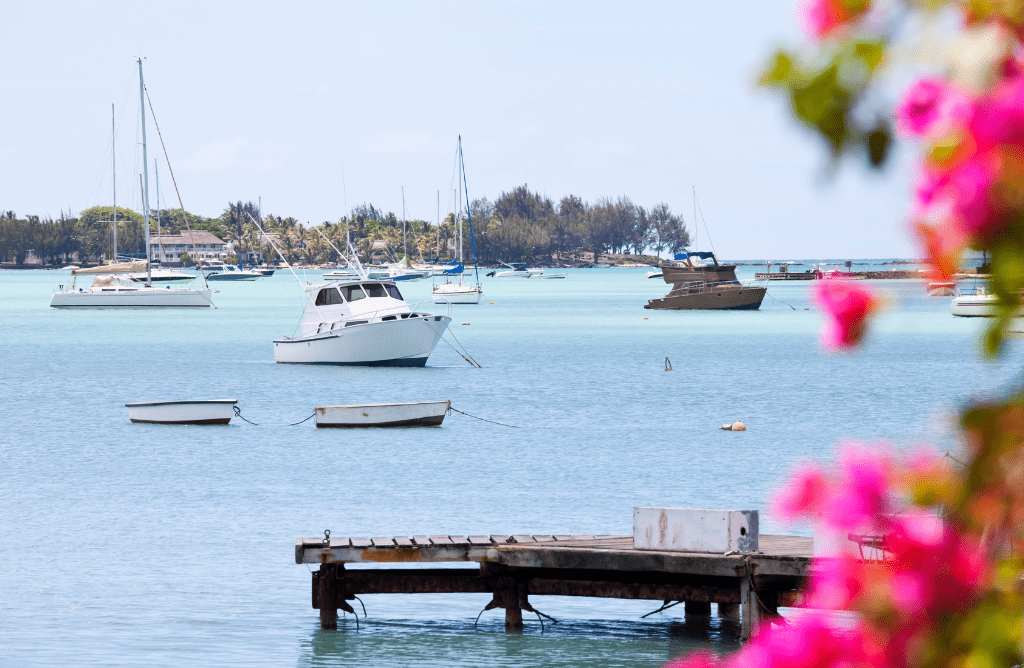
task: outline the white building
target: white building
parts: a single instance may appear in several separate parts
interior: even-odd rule
[[[159,237],[151,236],[150,243],[151,259],[165,263],[179,261],[182,254],[187,252],[194,260],[197,252],[200,258],[215,259],[227,257],[227,243],[205,230],[184,231],[176,235],[163,235]]]

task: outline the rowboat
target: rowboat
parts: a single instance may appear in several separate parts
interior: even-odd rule
[[[450,401],[431,402],[391,403],[316,407],[314,411],[316,426],[320,428],[408,427],[415,426],[440,426],[450,407]]]
[[[126,404],[131,422],[136,423],[208,425],[230,423],[237,399],[223,399],[219,400],[138,402]]]

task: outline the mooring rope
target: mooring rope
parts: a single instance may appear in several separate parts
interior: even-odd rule
[[[490,423],[496,424],[502,426],[513,428],[521,428],[521,427],[514,425],[507,424],[489,420],[468,414],[453,407],[449,406],[449,411],[453,411],[459,413],[468,417]]]
[[[314,413],[300,421],[294,423],[278,424],[271,424],[263,423],[263,426],[295,426],[304,423],[315,416],[315,411]],[[240,418],[246,422],[254,426],[262,426],[258,423],[253,422],[242,416],[239,408],[236,404],[234,407],[234,415]]]
[[[780,299],[777,298],[772,295],[766,291],[766,295],[788,306],[793,310],[797,310],[796,308]]]

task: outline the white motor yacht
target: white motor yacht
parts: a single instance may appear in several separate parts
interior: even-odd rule
[[[451,317],[416,311],[407,304],[393,281],[362,279],[353,281],[343,281],[304,287],[309,297],[300,322],[301,335],[274,340],[275,361],[281,363],[387,366],[425,366],[427,359],[451,321]]]
[[[508,278],[512,277],[521,278],[529,278],[535,275],[544,273],[542,270],[534,269],[526,269],[526,263],[503,263],[511,269],[498,272],[491,272],[496,278]]]
[[[994,294],[990,293],[984,284],[979,284],[969,287],[956,287],[956,294],[950,304],[951,315],[963,317],[995,317],[998,313],[998,297]]]
[[[151,275],[150,282],[155,283],[182,283],[192,281],[196,279],[196,275],[169,269],[162,269],[156,268],[151,270]],[[147,274],[144,270],[139,272],[134,272],[124,275],[129,279],[136,282],[143,283],[147,282]]]
[[[216,269],[214,273],[207,275],[207,281],[253,281],[260,278],[264,275],[259,271],[244,270],[240,269],[236,266],[228,264],[224,264],[221,268]]]

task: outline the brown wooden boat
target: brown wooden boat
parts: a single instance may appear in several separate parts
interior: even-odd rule
[[[700,309],[723,310],[755,310],[759,308],[767,289],[764,285],[744,285],[737,278],[735,272],[736,265],[720,265],[712,252],[690,252],[677,257],[679,264],[663,265],[663,279],[674,287],[664,298],[650,300],[645,309],[666,310],[696,310]],[[713,260],[713,265],[700,265],[694,258]]]

